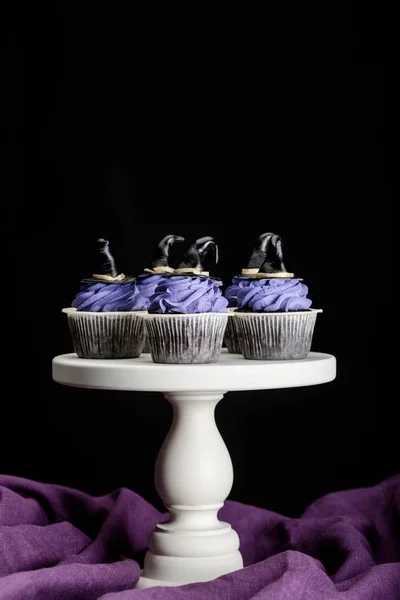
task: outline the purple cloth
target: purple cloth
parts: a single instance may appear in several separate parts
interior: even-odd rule
[[[161,587],[144,590],[134,590],[140,571],[137,559],[142,559],[150,533],[158,521],[167,518],[134,492],[123,488],[101,497],[92,497],[82,492],[55,485],[44,484],[10,476],[0,476],[0,600],[134,600],[141,598],[152,600],[251,600],[400,600],[400,475],[384,481],[375,487],[332,493],[314,502],[300,518],[290,518],[262,509],[227,501],[219,514],[221,519],[230,522],[239,534],[245,568],[210,582],[192,584],[176,588]]]

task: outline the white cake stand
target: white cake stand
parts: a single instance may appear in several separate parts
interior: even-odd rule
[[[239,548],[238,536],[228,523],[219,521],[217,516],[233,485],[233,469],[229,453],[215,423],[214,414],[215,407],[227,391],[287,388],[320,384],[332,381],[336,375],[336,359],[332,355],[313,352],[305,360],[263,361],[251,361],[223,350],[218,363],[199,365],[166,365],[153,363],[149,354],[143,354],[138,359],[110,360],[80,359],[74,354],[59,355],[53,359],[53,379],[59,383],[72,386],[112,390],[162,392],[173,407],[173,422],[161,449],[155,465],[155,487],[171,516],[166,523],[159,524],[149,538],[149,549],[145,558],[143,573],[138,585],[142,588],[158,585],[180,585],[191,582],[211,580],[223,574],[242,568],[243,564]]]

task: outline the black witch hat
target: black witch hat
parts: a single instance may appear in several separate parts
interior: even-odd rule
[[[203,270],[204,269],[203,262],[210,249],[213,249],[215,265],[218,261],[218,247],[213,237],[209,236],[205,236],[196,240],[196,242],[189,247],[184,255],[183,260],[175,271],[176,274],[189,274],[209,276],[209,273]]]
[[[242,269],[242,275],[250,276],[259,278],[278,277],[292,278],[295,275],[286,271],[283,259],[282,242],[280,236],[269,232],[260,235],[253,250],[248,264],[246,268]]]
[[[144,269],[145,272],[154,274],[157,273],[173,273],[174,269],[168,265],[169,255],[170,249],[173,244],[177,242],[184,242],[184,237],[170,234],[164,237],[158,244],[154,250],[152,257],[151,267],[149,270],[148,268]]]
[[[91,278],[86,278],[82,281],[86,283],[93,283],[126,284],[136,280],[132,277],[128,277],[121,273],[119,274],[117,270],[115,260],[110,250],[109,241],[103,238],[99,238],[97,241],[100,245],[99,270],[99,274],[93,274]]]

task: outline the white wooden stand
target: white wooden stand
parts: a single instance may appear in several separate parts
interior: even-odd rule
[[[230,525],[218,520],[218,512],[229,494],[233,483],[233,469],[228,451],[215,423],[214,413],[216,405],[228,390],[267,389],[314,385],[332,381],[336,375],[336,360],[332,355],[311,352],[307,359],[295,361],[249,361],[238,355],[231,355],[224,350],[218,363],[206,365],[170,365],[154,364],[149,354],[143,354],[139,359],[111,360],[79,359],[74,353],[53,358],[53,380],[66,385],[104,389],[144,391],[162,391],[173,408],[173,421],[169,432],[160,450],[155,469],[155,486],[170,515],[168,521],[158,525],[149,538],[149,549],[146,555],[143,572],[138,587],[143,588],[158,585],[180,585],[192,582],[210,580],[243,567],[237,534]]]

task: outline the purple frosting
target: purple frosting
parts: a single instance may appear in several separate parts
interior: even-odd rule
[[[226,288],[224,295],[227,299],[229,303],[228,306],[231,307],[238,307],[237,298],[239,293],[244,287],[248,287],[252,281],[252,280],[237,276],[232,278],[232,284]]]
[[[308,291],[308,287],[296,279],[286,279],[273,278],[269,279],[261,279],[251,281],[250,285],[244,288],[238,293],[237,300],[239,309],[244,311],[263,312],[289,312],[309,309],[312,303],[307,297]]]
[[[150,299],[155,293],[158,284],[162,282],[163,279],[165,279],[164,275],[160,274],[152,274],[150,275],[142,275],[138,277],[136,283],[139,294],[135,299],[135,308],[132,310],[143,311],[147,311],[150,305]]]
[[[218,284],[210,278],[204,277],[174,276],[161,281],[151,299],[151,303],[148,310],[151,313],[168,313],[187,314],[211,312],[226,313],[228,302],[223,296]]]
[[[137,310],[134,306],[139,293],[135,283],[120,284],[90,283],[83,283],[79,292],[73,301],[71,305],[79,311],[100,312],[128,311]]]

